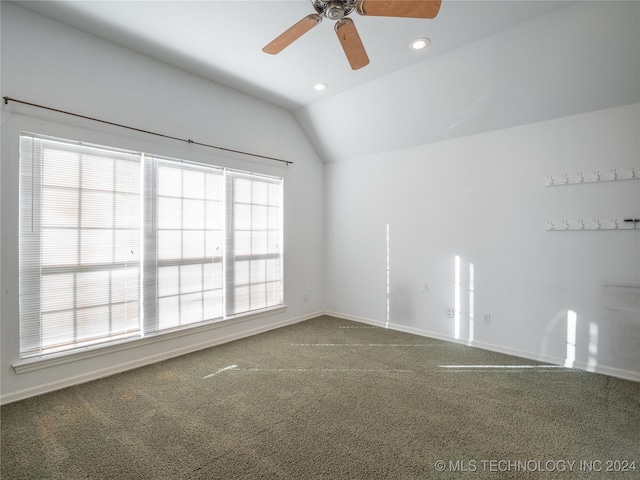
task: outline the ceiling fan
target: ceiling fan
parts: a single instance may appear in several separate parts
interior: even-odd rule
[[[351,67],[354,71],[369,64],[369,58],[353,21],[346,17],[355,10],[359,15],[432,19],[437,15],[441,4],[441,0],[310,0],[317,13],[306,16],[284,32],[263,48],[264,53],[276,55],[322,21],[323,17],[336,21],[334,28]]]

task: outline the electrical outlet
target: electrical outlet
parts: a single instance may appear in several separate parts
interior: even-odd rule
[[[446,314],[447,318],[454,318],[455,314],[455,309],[453,308],[447,308],[446,310]]]
[[[308,294],[306,291],[303,295],[303,301],[306,302],[308,301]]]
[[[483,323],[489,325],[487,324],[491,324],[491,314],[489,313],[484,313],[483,316]]]

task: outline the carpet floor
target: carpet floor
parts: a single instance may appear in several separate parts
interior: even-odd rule
[[[3,406],[1,410],[1,479],[422,479],[517,479],[521,478],[640,479],[640,383],[551,365],[325,316],[120,374]]]

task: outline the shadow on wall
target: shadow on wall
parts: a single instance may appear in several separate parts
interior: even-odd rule
[[[586,321],[578,309],[570,308],[559,310],[547,323],[540,345],[540,352],[543,358],[557,359],[566,368],[579,368],[595,372],[599,366],[615,365],[620,369],[639,372],[640,363],[640,285],[604,285],[603,290],[604,306],[600,319]],[[453,319],[453,336],[456,340],[465,339],[470,346],[475,341],[475,265],[459,255],[455,255],[452,262],[453,272],[452,296],[453,308],[447,308],[447,315]],[[391,257],[390,230],[387,223],[386,234],[386,324],[388,328],[391,319],[397,324],[413,324],[417,314],[416,310],[417,292],[411,283],[393,278],[393,266]],[[490,323],[489,314],[484,314],[484,323]]]
[[[391,283],[391,255],[390,232],[390,225],[386,224],[386,290],[387,298],[386,325],[387,328],[392,317],[395,323],[400,323],[411,324],[415,316],[415,301],[410,284],[394,281],[392,288]]]
[[[394,321],[401,324],[411,324],[415,315],[415,309],[414,300],[411,288],[408,284],[398,283],[400,284],[394,284],[390,291],[390,308],[391,306],[390,314]]]
[[[605,285],[603,289],[604,305],[600,322],[582,320],[577,311],[570,309],[559,311],[548,324],[541,343],[541,353],[546,356],[554,339],[562,338],[565,345],[564,367],[571,368],[577,365],[589,371],[595,371],[597,366],[602,363],[618,365],[622,368],[637,372],[640,365],[640,309],[640,286],[630,285]],[[584,347],[586,361],[579,360],[579,352],[584,352]],[[600,328],[605,321],[608,328]]]
[[[622,365],[635,372],[640,371],[640,285],[623,285],[611,284],[603,286],[603,299],[604,303],[603,316],[612,327],[604,331],[599,332],[599,343],[600,353],[596,349],[596,354],[605,355],[611,358],[616,365]],[[596,337],[598,332],[596,324]]]

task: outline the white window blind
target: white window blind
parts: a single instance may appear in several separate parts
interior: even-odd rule
[[[281,252],[282,236],[282,181],[274,179],[263,178],[236,172],[229,173],[227,178],[229,201],[229,230],[234,233],[228,237],[229,244],[227,249],[230,259],[227,275],[227,286],[229,297],[227,314],[234,314],[262,308],[282,303],[282,290],[281,286],[282,272]]]
[[[21,358],[37,356],[133,338],[224,319],[240,314],[283,304],[282,271],[282,179],[113,149],[24,133],[21,137],[20,298]]]
[[[21,141],[20,287],[21,325],[21,353],[23,357],[65,350],[139,334],[140,238],[140,156],[114,150],[99,149],[78,144],[22,135]]]
[[[145,305],[146,316],[156,324],[147,321],[146,332],[172,328],[224,317],[223,303],[224,203],[224,170],[174,162],[150,157],[147,170],[147,200],[145,204],[150,206],[149,236],[156,237],[145,250],[145,266],[153,266],[144,272],[148,277]]]

